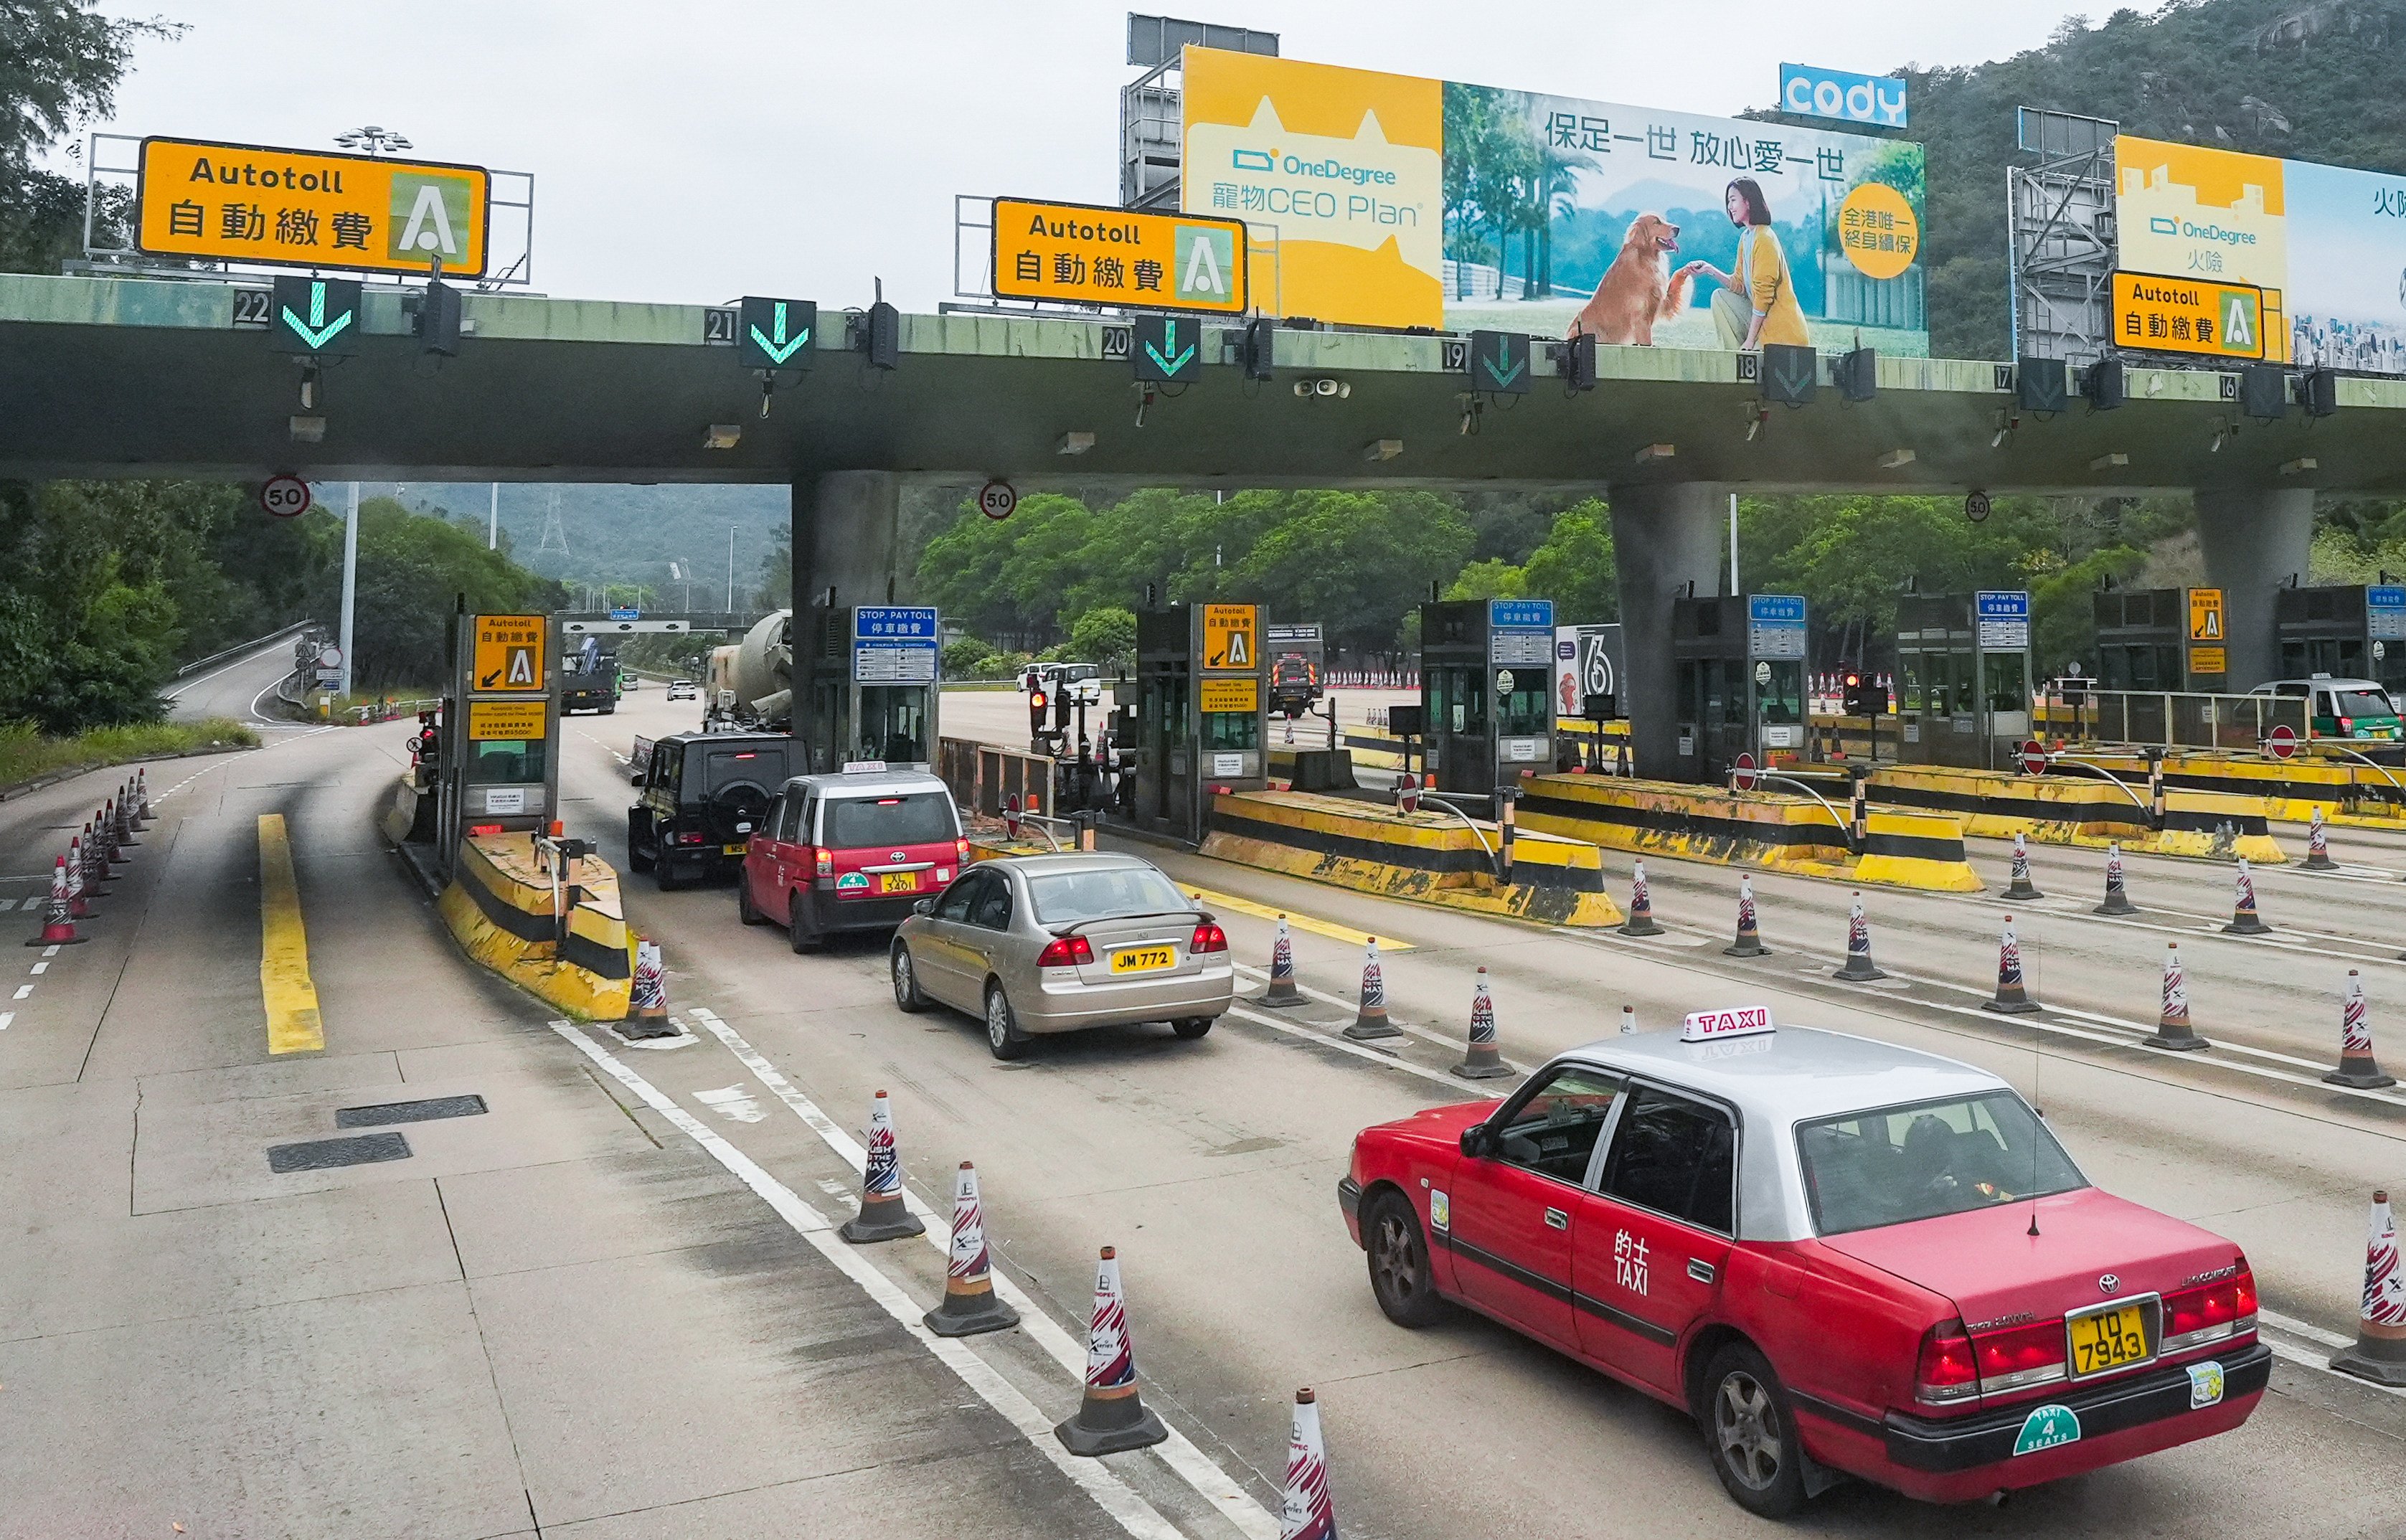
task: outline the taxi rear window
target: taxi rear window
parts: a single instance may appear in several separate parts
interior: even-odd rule
[[[1906,1105],[1799,1124],[1796,1135],[1800,1163],[1818,1233],[1831,1235],[1896,1224],[2070,1191],[2088,1185],[2060,1146],[2018,1096],[2003,1091],[1973,1097]]]
[[[950,842],[958,835],[957,824],[949,793],[928,791],[874,798],[859,797],[831,798],[825,807],[823,840],[828,848],[842,849]]]
[[[2336,714],[2352,718],[2387,717],[2393,714],[2392,704],[2385,695],[2360,690],[2342,690],[2331,692],[2336,701]]]

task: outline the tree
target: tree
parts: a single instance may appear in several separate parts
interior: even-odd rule
[[[171,40],[181,35],[184,27],[154,20],[115,20],[96,12],[88,0],[0,0],[0,267],[14,271],[56,271],[61,261],[81,254],[84,191],[75,181],[33,165],[34,158],[87,122],[107,117],[136,42],[146,37]],[[120,228],[129,202],[120,192],[103,196],[101,235]]]
[[[1527,593],[1526,575],[1521,568],[1495,558],[1467,564],[1441,595],[1448,600],[1483,600],[1521,598]]]
[[[1137,643],[1137,623],[1134,612],[1123,607],[1097,607],[1080,616],[1070,629],[1069,646],[1077,660],[1097,662],[1107,675],[1126,675],[1133,671]]]
[[[392,498],[374,498],[361,502],[354,622],[354,684],[361,688],[439,687],[446,678],[449,634],[456,604],[463,598],[469,613],[531,613],[564,608],[566,596],[559,583],[535,576],[462,529],[442,519],[415,514]],[[322,560],[310,584],[313,613],[329,619],[339,613],[341,520],[327,514],[304,516],[313,540],[331,549],[332,559]]]
[[[1524,569],[1524,592],[1530,596],[1553,600],[1559,621],[1590,625],[1619,618],[1617,566],[1607,507],[1592,497],[1559,513],[1546,540],[1531,555]]]
[[[1450,500],[1429,492],[1301,491],[1287,495],[1287,512],[1244,556],[1237,570],[1237,586],[1271,603],[1275,615],[1323,623],[1324,637],[1335,646],[1370,652],[1388,646],[1404,614],[1415,608],[1433,582],[1443,582],[1459,572],[1477,537],[1468,521]]]

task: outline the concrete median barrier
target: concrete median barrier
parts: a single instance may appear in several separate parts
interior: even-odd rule
[[[471,836],[460,847],[454,879],[437,897],[438,911],[469,956],[565,1010],[597,1021],[623,1021],[629,1013],[633,973],[633,940],[625,921],[616,869],[595,855],[575,862],[575,881],[563,937],[555,912],[555,889],[530,832]]]
[[[2406,830],[2406,768],[2361,763],[2339,755],[2320,754],[2308,747],[2286,761],[2269,755],[2238,750],[2172,752],[2164,759],[2163,781],[2169,792],[2197,792],[2243,796],[2259,799],[2265,815],[2272,822],[2308,824],[2318,808],[2329,823],[2342,827]],[[2148,764],[2143,755],[2108,753],[2082,757],[2144,789]]]
[[[2111,843],[2150,854],[2225,860],[2245,857],[2261,865],[2282,864],[2287,859],[2270,836],[2266,800],[2253,794],[2172,788],[2167,776],[2162,829],[2154,828],[2147,806],[2148,783],[2145,760],[2135,760],[2135,769],[2085,758],[2083,763],[2101,764],[2130,790],[2077,770],[2031,777],[2003,771],[1914,766],[1881,766],[1869,776],[1868,794],[1875,804],[1956,815],[1969,836],[2004,839],[2018,837],[2046,844],[2102,848]]]

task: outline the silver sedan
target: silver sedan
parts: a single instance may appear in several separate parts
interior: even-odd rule
[[[1201,1038],[1233,1000],[1234,970],[1223,928],[1153,864],[1134,855],[1088,852],[999,859],[976,864],[900,924],[890,951],[895,1002],[908,1013],[940,1003],[983,1017],[994,1056],[1009,1061],[1024,1054],[1031,1036],[1165,1020],[1181,1038]]]

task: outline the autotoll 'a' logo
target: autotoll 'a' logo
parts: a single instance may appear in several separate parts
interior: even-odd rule
[[[470,229],[471,190],[469,180],[463,177],[396,172],[392,177],[389,217],[387,223],[389,258],[421,263],[432,257],[449,264],[465,264]]]

